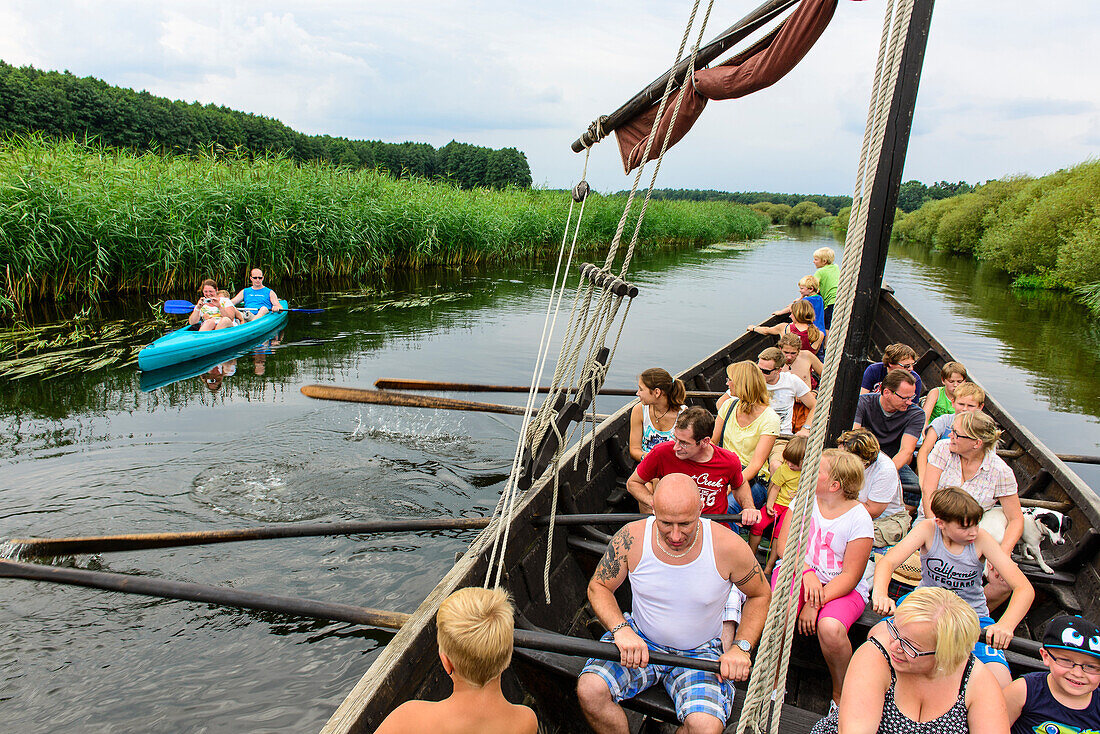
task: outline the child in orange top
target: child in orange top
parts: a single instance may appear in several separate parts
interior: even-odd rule
[[[375,734],[386,734],[430,732],[437,734],[536,734],[538,727],[536,716],[529,707],[509,703],[502,694],[500,676],[510,663],[513,647],[513,610],[507,597],[501,589],[465,588],[455,592],[442,602],[436,617],[439,655],[444,670],[453,680],[453,694],[441,702],[409,701],[396,708],[383,722]]]

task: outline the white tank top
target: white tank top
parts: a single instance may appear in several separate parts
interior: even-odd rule
[[[696,559],[685,565],[671,565],[656,558],[652,547],[655,517],[646,520],[641,559],[636,568],[628,573],[633,599],[632,617],[647,638],[661,645],[681,650],[692,650],[720,635],[726,602],[733,584],[718,573],[712,541],[711,521],[701,517],[700,528],[700,552]]]

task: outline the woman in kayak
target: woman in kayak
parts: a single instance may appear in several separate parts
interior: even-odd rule
[[[201,289],[202,294],[189,316],[189,324],[199,326],[198,331],[206,331],[227,328],[234,326],[234,320],[226,311],[226,305],[217,294],[217,284],[211,278],[203,281]],[[231,308],[233,304],[228,304]]]

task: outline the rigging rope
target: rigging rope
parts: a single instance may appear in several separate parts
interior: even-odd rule
[[[816,481],[827,428],[834,385],[843,350],[833,348],[827,351],[819,392],[821,396],[816,409],[797,495],[788,516],[788,537],[760,645],[736,732],[778,732],[801,585],[792,593],[791,586],[801,575]],[[856,279],[861,265],[868,217],[867,198],[875,188],[879,160],[894,89],[900,73],[904,39],[912,16],[913,0],[890,0],[887,4],[850,217],[843,255],[840,283],[830,337],[833,344],[845,344],[855,295]]]
[[[544,575],[545,600],[550,603],[549,572],[559,488],[558,468],[561,456],[577,427],[562,436],[554,406],[562,404],[573,392],[591,394],[591,410],[595,416],[595,398],[604,381],[607,368],[618,346],[632,297],[613,293],[610,277],[599,289],[598,300],[596,276],[581,279],[574,295],[568,326],[560,350],[549,392],[536,414],[534,405],[562,299],[584,209],[584,198],[582,203],[564,272],[560,267],[573,211],[571,204],[546,317],[520,433],[509,477],[494,512],[492,545],[485,581],[486,586],[502,584],[510,523],[519,494],[518,478],[523,465],[525,443],[534,458],[551,431],[557,444],[550,465],[554,482]],[[631,241],[624,256],[619,279],[624,278],[632,260],[646,211],[687,85],[683,85],[684,90],[678,95],[669,128],[664,138]],[[638,171],[600,272],[609,274],[644,170],[644,165]],[[647,158],[671,91],[673,79],[670,74],[646,147]],[[695,0],[674,63],[682,59],[696,19],[701,0]],[[695,61],[715,0],[709,0],[691,56],[688,74],[693,74]],[[603,363],[596,359],[606,347],[607,336],[616,320],[624,298],[628,298],[612,348]],[[582,183],[587,170],[589,148],[586,153]],[[587,344],[587,356],[582,364],[580,357]]]

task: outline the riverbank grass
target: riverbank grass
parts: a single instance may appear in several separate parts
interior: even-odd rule
[[[54,142],[33,135],[0,141],[0,262],[6,263],[0,286],[9,309],[38,300],[87,299],[109,291],[163,296],[194,288],[205,277],[235,283],[256,263],[279,280],[365,277],[387,269],[542,258],[558,252],[571,203],[567,192],[525,189],[463,190],[437,182],[393,179],[375,171],[345,169],[317,163],[301,164],[279,157],[246,158],[232,155],[173,156],[141,155],[68,141]],[[693,246],[758,237],[767,226],[765,218],[746,207],[722,202],[651,201],[640,239],[645,246]],[[603,253],[613,237],[625,197],[592,195],[588,200],[578,245],[583,253]]]

